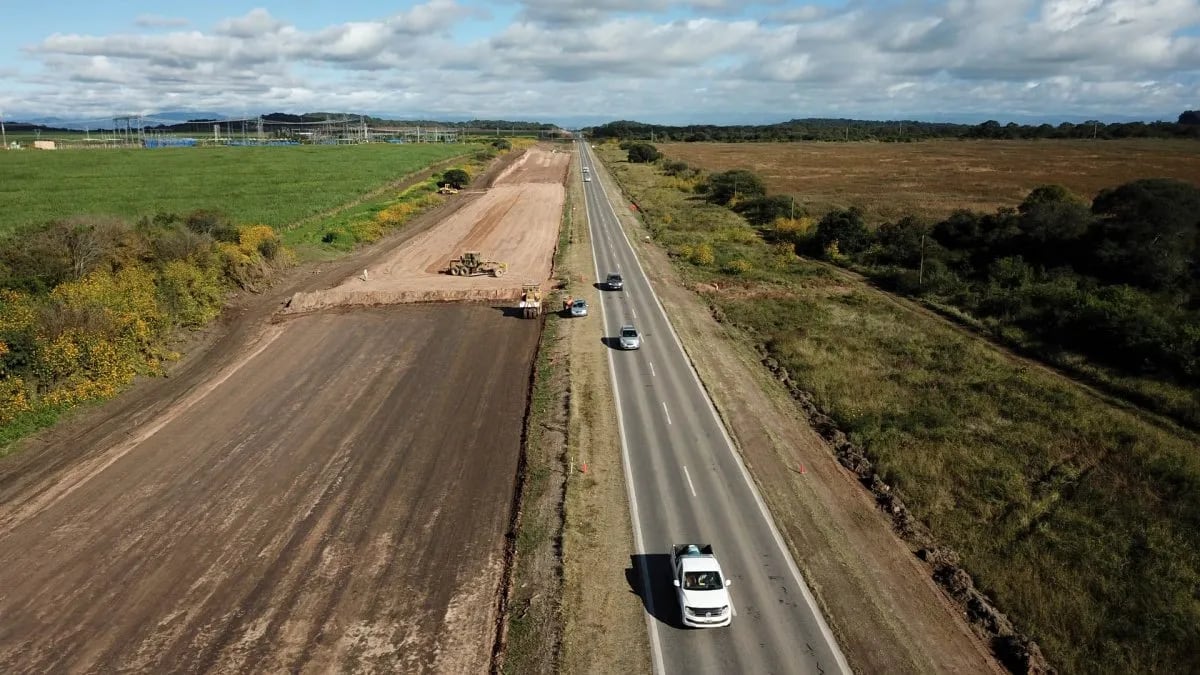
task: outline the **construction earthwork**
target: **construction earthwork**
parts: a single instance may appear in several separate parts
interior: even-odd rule
[[[285,311],[294,313],[341,306],[365,306],[415,302],[478,301],[511,302],[519,297],[523,283],[544,284],[549,279],[565,194],[564,183],[570,152],[532,149],[507,168],[484,193],[468,192],[457,197],[471,200],[435,228],[420,234],[385,258],[347,278],[334,288],[294,295]],[[445,273],[449,261],[465,251],[479,251],[486,258],[507,264],[504,276],[451,276]]]
[[[265,295],[242,297],[169,377],[143,381],[117,399],[82,412],[29,440],[0,463],[0,672],[389,672],[485,673],[492,663],[531,371],[542,322],[522,320],[495,303],[427,304],[437,301],[513,298],[529,279],[544,284],[550,275],[570,153],[541,146],[525,152],[480,193],[455,195],[440,212],[445,220],[424,217],[404,233],[336,263],[296,271]],[[510,264],[505,277],[451,277],[436,270],[467,248]]]

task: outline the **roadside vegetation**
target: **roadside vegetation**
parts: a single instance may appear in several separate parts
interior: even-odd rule
[[[294,192],[281,175],[269,170],[238,173],[226,159],[263,160],[269,152],[283,158],[292,148],[233,148],[224,151],[162,150],[7,154],[4,159],[33,157],[51,162],[36,167],[45,200],[67,215],[40,222],[18,221],[15,207],[3,210],[10,227],[0,231],[0,457],[13,447],[13,442],[54,422],[67,409],[115,396],[139,375],[158,376],[180,355],[171,348],[179,332],[202,327],[219,315],[232,291],[259,292],[302,253],[304,258],[330,257],[359,243],[374,241],[444,200],[436,191],[440,174],[402,189],[388,187],[403,177],[419,178],[420,169],[454,154],[469,154],[455,169],[473,176],[500,150],[494,146],[414,146],[376,148],[387,152],[377,156],[357,148],[314,148],[332,184],[342,186],[339,194],[324,184],[320,190]],[[317,212],[325,214],[289,229],[287,220],[246,196],[269,194],[275,189],[286,195],[273,203],[288,217]],[[236,172],[241,200],[211,190],[206,178]],[[392,163],[378,161],[356,175],[352,187],[331,177],[369,157],[387,157]],[[163,179],[180,192],[160,202],[131,186],[152,185]],[[110,163],[119,180],[93,166],[79,173],[62,157]],[[124,186],[136,196],[124,204],[128,215],[103,215],[121,194]],[[179,175],[162,173],[158,152],[186,162],[173,168]],[[203,206],[186,212],[171,209],[181,204]],[[247,219],[246,213],[264,216],[265,223]],[[70,191],[57,187],[69,180]]]
[[[774,199],[752,173],[713,175],[668,157],[655,164],[629,162],[627,148],[598,143],[599,151],[636,206],[656,242],[670,253],[680,272],[707,299],[715,315],[758,345],[870,459],[879,475],[938,542],[956,551],[974,584],[1041,645],[1050,662],[1065,672],[1184,672],[1194,666],[1194,646],[1200,642],[1200,608],[1194,598],[1200,583],[1200,467],[1196,434],[1108,401],[1048,370],[1034,367],[960,328],[816,258],[826,259],[901,280],[922,270],[886,256],[898,227],[866,229],[848,209],[819,215],[793,211],[792,199]],[[1135,284],[1128,259],[1103,268],[1116,277],[1066,264],[1042,270],[1019,250],[986,248],[1000,232],[1014,237],[1069,222],[1122,244],[1115,255],[1167,254],[1147,237],[1145,204],[1191,204],[1188,187],[1171,181],[1116,186],[1095,206],[1052,188],[1027,196],[1025,208],[993,215],[956,216],[970,245],[949,245],[936,238],[937,224],[925,224],[925,281],[958,279],[941,301],[970,297],[1007,309],[972,321],[1015,339],[1081,350],[1086,340],[1064,344],[1062,336],[1014,319],[1026,307],[1051,308],[1041,317],[1074,316],[1049,327],[1097,325],[1113,358],[1088,350],[1087,363],[1118,369],[1134,366],[1111,348],[1127,337],[1139,346],[1137,369],[1151,352],[1153,381],[1173,383],[1173,397],[1195,388],[1187,350],[1194,295],[1178,301],[1186,274],[1155,290]],[[1176,212],[1179,231],[1188,232],[1185,211],[1150,209],[1160,233],[1177,232],[1158,216]],[[1167,321],[1141,321],[1173,300],[1178,303]],[[1165,325],[1163,334],[1181,337],[1146,341],[1137,336]],[[1058,241],[1029,251],[1061,252],[1066,246]],[[962,304],[957,310],[965,317],[984,304]],[[941,263],[931,263],[933,246],[943,247]],[[1111,249],[1074,246],[1083,255]]]

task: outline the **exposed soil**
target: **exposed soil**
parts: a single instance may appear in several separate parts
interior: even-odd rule
[[[830,448],[814,430],[787,390],[767,371],[749,341],[715,321],[699,297],[682,285],[663,251],[646,240],[633,212],[617,210],[627,228],[637,235],[638,253],[692,361],[738,447],[796,561],[854,670],[869,673],[1004,673],[958,611],[933,583],[931,572],[892,531],[890,521],[879,512],[871,495],[860,487],[856,476],[839,464]],[[598,177],[613,185],[602,167]]]
[[[324,288],[375,261],[470,201],[455,200],[416,220],[406,231],[339,262],[294,270],[265,295],[238,297],[219,323],[191,341],[192,355],[172,369],[170,377],[144,381],[113,402],[80,413],[20,445],[0,466],[0,672],[120,671],[482,672],[489,666],[530,368],[538,335],[537,323],[512,319],[499,309],[477,306],[422,306],[316,314],[273,324],[270,317],[293,293]]]
[[[429,230],[374,264],[357,271],[332,289],[294,295],[287,308],[287,312],[305,312],[327,307],[460,300],[511,302],[520,295],[523,283],[544,285],[551,275],[552,259],[565,196],[563,184],[571,153],[556,149],[532,148],[507,168],[486,192],[458,195],[465,204],[435,229]],[[463,277],[444,274],[448,261],[469,250],[480,251],[486,259],[507,263],[507,272],[501,277],[484,276]]]

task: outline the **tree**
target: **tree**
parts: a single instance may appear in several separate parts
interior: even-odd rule
[[[631,143],[628,148],[628,161],[631,163],[651,163],[658,160],[662,155],[655,146],[647,143]]]
[[[932,238],[927,236],[930,230],[929,226],[914,216],[906,216],[897,222],[882,224],[875,233],[875,240],[879,245],[876,262],[883,264],[893,264],[915,269],[921,265],[922,255],[927,255],[940,248]]]
[[[836,242],[837,249],[841,254],[850,255],[863,251],[869,243],[870,237],[860,209],[855,206],[850,209],[833,211],[825,215],[817,225],[816,240],[823,251]]]
[[[470,183],[470,175],[463,169],[456,168],[447,170],[443,174],[443,179],[444,183],[456,189],[461,189]]]
[[[1103,191],[1093,200],[1092,211],[1098,218],[1092,233],[1096,264],[1100,273],[1114,281],[1134,284],[1152,290],[1182,288],[1189,283],[1200,250],[1200,188],[1186,182],[1170,179],[1144,179]]]
[[[1018,226],[1020,233],[1016,246],[1020,254],[1031,260],[1048,265],[1067,263],[1077,264],[1079,260],[1079,241],[1088,231],[1094,219],[1087,204],[1061,185],[1048,185],[1039,187],[1032,191],[1018,208]]]
[[[786,195],[774,195],[770,196],[755,197],[738,203],[733,209],[753,225],[760,227],[765,226],[783,217],[789,217],[793,210],[793,198]]]
[[[1200,111],[1188,110],[1180,114],[1177,123],[1180,125],[1200,125]]]
[[[704,186],[707,201],[721,205],[727,205],[735,199],[748,199],[765,196],[766,190],[765,185],[757,175],[750,171],[742,169],[735,169],[711,175]]]

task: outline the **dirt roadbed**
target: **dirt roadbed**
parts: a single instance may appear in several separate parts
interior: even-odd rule
[[[362,306],[417,302],[474,301],[512,302],[520,295],[522,285],[529,283],[544,285],[549,280],[565,194],[563,183],[571,153],[554,148],[535,147],[527,151],[500,175],[485,193],[458,195],[465,204],[436,227],[422,233],[384,258],[362,268],[331,289],[295,294],[288,303],[287,313],[301,313],[329,307]],[[466,251],[479,251],[485,259],[504,262],[507,270],[502,277],[482,276],[463,277],[444,274],[448,261]]]
[[[166,410],[101,439],[104,449],[10,495],[0,511],[0,672],[117,671],[481,672],[490,663],[495,608],[526,399],[502,394],[525,388],[537,338],[537,326],[480,306],[419,306],[306,316],[270,327],[253,350]]]

